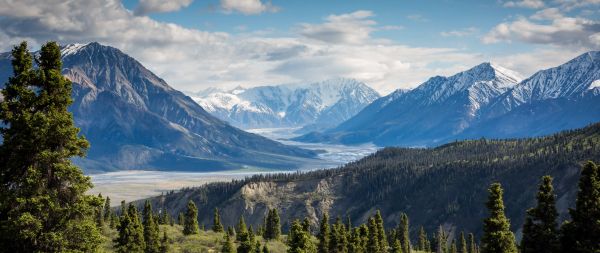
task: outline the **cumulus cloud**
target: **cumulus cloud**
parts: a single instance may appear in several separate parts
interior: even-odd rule
[[[331,15],[327,17],[325,23],[317,24],[302,24],[299,33],[308,38],[329,43],[359,43],[364,41],[369,38],[370,33],[375,30],[376,22],[370,19],[368,19],[374,15],[371,11],[362,10],[351,13],[339,15]]]
[[[564,16],[556,9],[552,8],[537,12],[529,18],[525,17],[519,17],[514,21],[500,23],[485,35],[482,39],[483,42],[489,44],[504,41],[508,42],[517,41],[536,44],[548,44],[566,46],[592,48],[598,48],[594,41],[594,35],[600,32],[600,21],[578,17],[570,17]]]
[[[264,3],[260,0],[221,0],[221,8],[227,13],[239,12],[246,15],[254,15],[259,14],[265,12],[275,12],[280,11],[278,7],[272,5],[270,2]]]
[[[150,13],[165,12],[172,12],[188,6],[191,4],[193,0],[171,0],[167,1],[159,0],[140,0],[137,7],[134,11],[135,15],[145,15]]]
[[[536,9],[541,8],[545,6],[544,1],[540,0],[521,0],[519,1],[508,1],[503,4],[504,7],[514,7],[529,8]]]
[[[477,28],[473,27],[469,27],[467,28],[460,29],[458,30],[444,31],[440,33],[441,36],[446,37],[462,37],[471,35],[477,32],[478,30]]]

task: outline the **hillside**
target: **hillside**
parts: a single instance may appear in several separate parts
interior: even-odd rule
[[[505,189],[505,203],[513,231],[520,231],[524,217],[524,210],[534,204],[534,196],[539,179],[544,175],[553,175],[561,220],[566,218],[566,208],[573,203],[581,162],[589,160],[600,161],[600,122],[582,129],[564,132],[544,137],[524,139],[494,140],[483,139],[450,143],[436,148],[421,149],[399,148],[387,148],[365,158],[337,169],[292,174],[264,175],[228,183],[215,183],[163,195],[152,199],[154,206],[167,208],[172,214],[181,211],[190,198],[198,204],[201,223],[211,225],[213,207],[220,208],[225,225],[231,225],[242,214],[250,225],[261,223],[268,208],[278,208],[283,221],[306,216],[310,218],[314,225],[324,212],[328,212],[332,217],[349,215],[354,222],[361,223],[378,208],[382,211],[387,226],[396,226],[400,212],[406,212],[411,219],[411,224],[422,224],[432,233],[437,226],[442,225],[449,229],[481,232],[481,221],[485,214],[484,204],[489,184],[496,181],[501,182]]]
[[[74,102],[70,109],[81,132],[91,143],[87,158],[74,160],[87,172],[141,169],[146,170],[210,171],[226,169],[237,169],[247,167],[280,168],[296,168],[314,158],[315,152],[279,143],[258,135],[245,132],[211,115],[189,97],[172,87],[133,58],[118,49],[93,42],[88,44],[71,44],[62,48],[63,74],[74,83],[72,95]],[[2,88],[11,72],[10,54],[0,54],[0,88]]]

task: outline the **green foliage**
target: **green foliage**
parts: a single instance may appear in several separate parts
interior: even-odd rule
[[[110,197],[107,196],[105,201],[104,204],[104,208],[103,212],[104,218],[103,216],[104,222],[111,222],[112,216],[111,206]]]
[[[71,163],[71,157],[84,156],[89,145],[85,138],[78,135],[79,129],[74,126],[72,115],[66,110],[71,104],[71,82],[61,75],[60,49],[57,43],[49,42],[43,45],[36,61],[38,68],[33,68],[33,56],[28,52],[27,42],[23,42],[12,50],[13,77],[9,78],[8,82],[2,92],[4,99],[0,104],[1,131],[3,142],[0,146],[0,249],[9,252],[59,252],[63,251],[80,252],[94,251],[101,243],[100,234],[94,223],[94,216],[101,201],[95,197],[84,195],[92,186],[89,177],[84,176],[81,170]]]
[[[418,242],[418,246],[417,250],[424,251],[430,251],[430,243],[426,232],[423,226],[421,226],[419,230]]]
[[[224,230],[223,225],[221,224],[219,212],[218,208],[215,208],[214,210],[214,214],[213,225],[212,230],[215,232],[223,232]]]
[[[224,253],[235,253],[235,246],[234,248],[233,242],[229,234],[227,233],[225,233],[223,243],[222,241],[221,252]]]
[[[484,225],[483,229],[484,233],[482,239],[482,253],[516,253],[517,251],[514,235],[510,230],[510,223],[507,217],[505,216],[503,198],[503,189],[499,183],[493,183],[488,190],[489,194],[488,201],[486,205],[490,216],[484,220]]]
[[[459,239],[460,244],[458,250],[459,253],[468,253],[468,251],[466,239],[463,231],[461,231]]]
[[[277,209],[270,209],[267,215],[266,221],[265,228],[264,238],[268,240],[277,240],[281,234],[281,230],[280,219]]]
[[[590,160],[584,166],[582,170],[578,186],[578,190],[577,197],[574,209],[569,209],[571,220],[562,225],[561,230],[561,240],[562,252],[571,252],[576,253],[591,252],[596,253],[600,252],[600,168]]]
[[[437,253],[443,253],[447,252],[447,243],[448,237],[444,230],[442,226],[439,226],[439,228],[436,237],[435,236],[436,242],[436,246],[435,248]]]
[[[253,248],[254,241],[253,234],[247,229],[243,216],[239,219],[236,236],[240,244],[237,248],[237,252],[240,253],[248,253],[252,252]]]
[[[143,223],[144,239],[146,244],[145,249],[145,253],[158,253],[160,250],[160,241],[158,223],[154,219],[154,214],[152,210],[152,206],[150,201],[146,200],[143,211]]]
[[[537,206],[528,210],[525,222],[523,228],[523,237],[521,243],[521,253],[529,253],[542,252],[553,253],[558,252],[559,248],[557,225],[558,213],[555,206],[556,199],[552,184],[552,177],[548,176],[543,176],[536,198],[537,198]]]
[[[178,224],[183,226],[185,222],[185,217],[183,213],[181,212],[179,212],[178,219]]]
[[[169,238],[166,231],[167,230],[163,231],[163,236],[161,240],[159,251],[161,253],[165,253],[169,252],[170,248],[170,243]]]
[[[297,219],[292,222],[288,239],[288,248],[287,253],[317,253],[316,248],[312,242],[310,236],[303,228],[301,224]]]
[[[368,221],[368,235],[367,252],[378,253],[383,253],[382,249],[380,245],[380,237],[378,227],[378,225],[374,217],[370,217]]]
[[[477,253],[477,243],[476,245],[474,234],[471,233],[470,232],[468,237],[469,239],[469,247],[468,252],[471,253]]]
[[[318,240],[319,240],[317,250],[318,248],[318,252],[329,252],[329,245],[330,235],[331,231],[330,230],[329,217],[327,213],[324,213],[320,223],[319,230],[319,232],[317,236]]]
[[[122,214],[120,219],[120,223],[117,227],[118,233],[118,237],[114,239],[115,247],[116,251],[122,253],[132,252],[133,253],[140,253],[144,252],[145,246],[143,226],[142,227],[141,221],[135,206],[130,203],[126,211],[123,206]]]
[[[184,222],[184,228],[183,233],[186,235],[197,234],[199,231],[197,216],[198,218],[198,212],[197,208],[195,204],[191,199],[188,203],[188,206],[187,211],[185,215]]]
[[[398,231],[397,238],[400,242],[401,244],[401,248],[403,253],[410,253],[411,246],[409,233],[410,233],[408,216],[404,213],[403,212],[400,216],[400,223],[399,223],[397,231]]]

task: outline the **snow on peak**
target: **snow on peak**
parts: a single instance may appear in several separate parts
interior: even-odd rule
[[[520,82],[524,79],[522,75],[521,74],[517,72],[503,67],[495,63],[491,62],[490,65],[494,70],[496,75],[499,77],[504,77],[508,79],[509,79],[515,83],[519,83]]]
[[[600,79],[598,80],[596,80],[591,83],[588,89],[591,90],[595,88],[599,88],[600,86]]]
[[[83,44],[79,43],[75,43],[73,44],[69,44],[65,46],[61,49],[61,53],[62,57],[68,56],[76,53],[80,50],[86,46],[90,44],[90,43]]]

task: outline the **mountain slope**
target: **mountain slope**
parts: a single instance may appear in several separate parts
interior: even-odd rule
[[[454,232],[464,230],[481,234],[481,221],[487,214],[485,207],[488,185],[493,182],[501,182],[505,190],[504,201],[513,231],[519,231],[523,224],[525,210],[535,204],[535,195],[541,175],[553,175],[557,199],[557,207],[562,221],[567,217],[567,207],[573,206],[581,164],[588,160],[600,161],[600,122],[585,128],[544,137],[523,139],[460,141],[430,149],[388,148],[340,168],[297,174],[263,175],[229,183],[216,183],[152,198],[155,206],[165,207],[172,213],[177,213],[185,209],[188,200],[193,200],[199,205],[200,223],[212,225],[212,208],[219,207],[224,225],[233,225],[242,214],[247,223],[256,226],[260,223],[269,208],[279,208],[282,222],[307,216],[315,228],[322,213],[329,213],[330,217],[348,216],[356,223],[362,223],[379,208],[382,212],[386,227],[396,226],[402,211],[409,215],[414,233],[423,224],[430,234],[440,225]]]
[[[368,142],[373,142],[379,145],[395,145],[399,144],[411,146],[433,145],[442,142],[447,136],[451,136],[462,131],[470,126],[480,115],[480,109],[508,90],[521,80],[513,72],[489,63],[484,63],[450,77],[437,76],[430,79],[412,91],[397,91],[374,102],[354,117],[321,135],[317,134],[310,134],[295,139],[302,141],[323,141],[338,142],[350,144]]]
[[[315,83],[256,87],[247,89],[239,87],[228,91],[221,91],[213,89],[192,94],[197,102],[210,112],[221,119],[241,128],[294,127],[306,127],[304,131],[322,129],[332,127],[353,116],[370,103],[379,97],[378,93],[363,83],[352,79],[344,79],[340,78]]]
[[[313,152],[281,144],[260,136],[242,131],[216,118],[205,111],[189,97],[171,87],[164,81],[145,68],[138,62],[117,49],[96,43],[68,45],[62,49],[64,75],[73,82],[73,91],[74,103],[70,109],[74,116],[76,125],[81,128],[81,132],[92,144],[87,158],[76,161],[87,170],[155,169],[168,170],[213,170],[239,168],[247,166],[294,168],[305,162],[305,158],[314,156]],[[0,64],[10,70],[10,61],[6,57]]]

